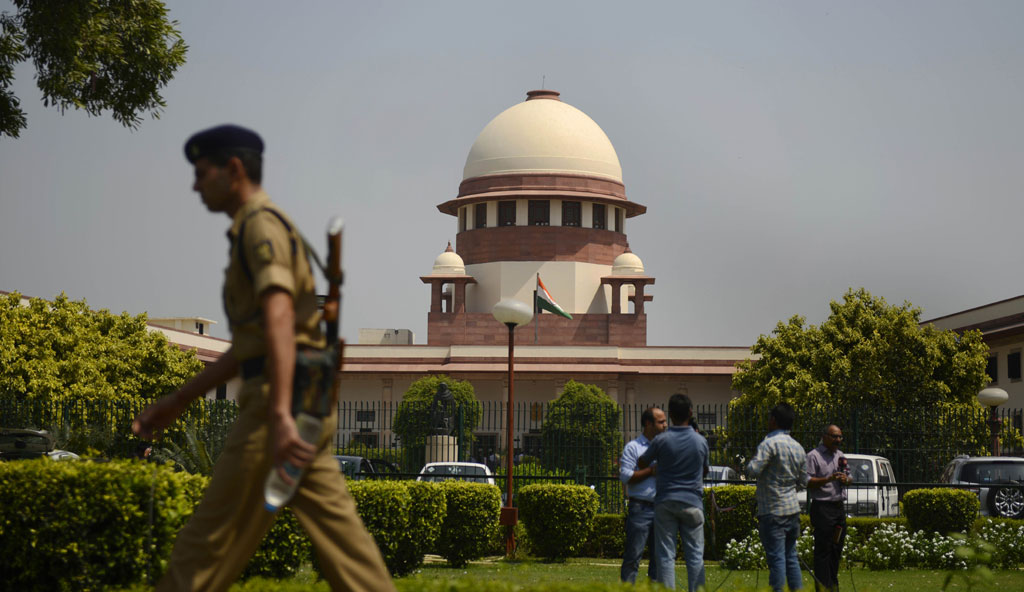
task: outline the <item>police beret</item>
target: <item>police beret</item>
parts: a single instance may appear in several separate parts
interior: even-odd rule
[[[198,132],[189,138],[185,144],[184,149],[187,160],[193,164],[200,158],[231,150],[242,149],[252,150],[261,155],[264,148],[263,140],[254,131],[238,126],[229,124],[214,127]]]

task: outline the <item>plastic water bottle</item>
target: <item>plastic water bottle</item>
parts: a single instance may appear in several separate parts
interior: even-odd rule
[[[285,472],[292,480],[291,484],[286,483],[280,476],[276,466],[272,466],[265,483],[264,494],[265,501],[264,508],[271,513],[275,513],[289,501],[295,493],[304,471],[287,462],[282,466]],[[317,446],[322,430],[322,419],[318,417],[303,412],[298,414],[295,419],[299,437],[306,442]]]

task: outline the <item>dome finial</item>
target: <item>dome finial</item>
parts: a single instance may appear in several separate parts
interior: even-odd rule
[[[451,241],[449,240],[447,244],[447,246],[444,252],[449,253],[454,252],[454,251],[451,245]]]
[[[560,92],[548,89],[542,89],[540,90],[532,90],[527,92],[527,101],[539,99],[549,99],[559,101]]]

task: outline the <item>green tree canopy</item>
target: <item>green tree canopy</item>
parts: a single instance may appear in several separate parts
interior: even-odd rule
[[[166,105],[160,93],[180,66],[184,64],[187,48],[174,21],[168,21],[166,6],[159,0],[12,0],[16,12],[0,14],[0,135],[17,137],[26,126],[26,119],[19,100],[10,89],[16,64],[31,57],[35,65],[37,85],[42,92],[44,105],[80,109],[95,117],[109,110],[114,119],[126,127],[136,128],[141,122],[141,113],[149,112],[155,118]]]
[[[560,396],[550,403],[541,429],[543,446],[542,453],[543,465],[554,471],[566,471],[574,475],[580,468],[584,468],[589,476],[606,476],[610,474],[613,462],[622,449],[621,420],[621,409],[604,391],[595,385],[568,380]]]
[[[908,303],[893,306],[861,289],[847,291],[842,302],[830,302],[831,315],[819,326],[809,325],[799,315],[777,325],[771,336],[761,335],[751,350],[759,358],[740,362],[731,386],[742,394],[730,403],[726,436],[730,453],[750,454],[764,432],[767,410],[782,400],[793,405],[798,417],[792,433],[807,449],[817,445],[822,427],[835,422],[845,431],[844,451],[878,454],[891,458],[899,476],[914,480],[937,480],[940,468],[958,453],[983,454],[987,444],[986,412],[976,400],[977,392],[989,382],[985,371],[988,349],[977,330],[961,334],[920,324],[921,310]]]
[[[111,400],[149,398],[165,395],[179,387],[203,366],[192,351],[186,352],[169,343],[164,334],[147,330],[146,315],[112,314],[105,310],[90,310],[85,301],[70,301],[63,293],[51,302],[36,298],[30,299],[27,306],[22,306],[19,293],[0,296],[0,397],[22,400],[71,401],[82,399],[102,399]]]
[[[845,293],[842,303],[830,301],[831,314],[820,326],[806,325],[804,317],[794,316],[786,323],[780,322],[770,336],[760,336],[751,351],[761,359],[741,361],[731,384],[741,394],[738,403],[757,402],[767,408],[785,400],[799,409],[822,405],[881,406],[892,410],[924,408],[939,405],[976,405],[976,393],[989,382],[985,371],[988,349],[978,331],[958,333],[920,324],[921,310],[909,304],[890,305],[882,298],[876,298],[862,288]]]
[[[405,449],[423,446],[427,437],[431,432],[431,404],[440,384],[446,383],[453,395],[456,403],[462,412],[462,430],[465,437],[471,440],[472,432],[482,419],[482,406],[476,398],[472,384],[468,381],[454,379],[445,375],[429,375],[414,381],[405,393],[394,418],[394,430],[401,438],[402,445]],[[450,435],[458,435],[459,427],[457,419],[452,422]]]

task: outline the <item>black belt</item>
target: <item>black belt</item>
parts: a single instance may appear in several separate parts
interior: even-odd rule
[[[265,355],[244,360],[241,364],[241,376],[245,381],[263,374],[265,367]]]
[[[629,504],[634,504],[635,503],[644,506],[653,507],[655,502],[641,499],[633,498],[629,498]]]
[[[844,500],[819,500],[813,499],[810,501],[814,504],[823,504],[842,505],[844,502]]]

